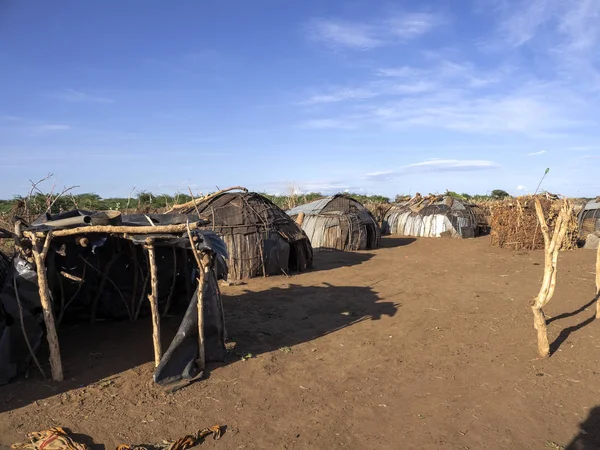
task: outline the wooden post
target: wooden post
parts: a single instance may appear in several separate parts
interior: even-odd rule
[[[148,296],[148,299],[150,303],[152,318],[154,355],[155,367],[159,365],[162,355],[160,336],[160,317],[158,309],[158,285],[156,259],[155,252],[154,241],[151,237],[146,240],[146,247],[148,254],[150,272],[151,292]]]
[[[203,294],[205,279],[205,267],[202,261],[202,257],[199,250],[196,247],[194,239],[188,226],[187,231],[190,245],[198,266],[199,274],[197,292],[198,290],[197,301],[198,325],[198,341],[199,345],[198,364],[200,370],[204,370],[206,366],[205,356],[204,335]]]
[[[49,232],[40,242],[34,233],[30,234],[32,245],[32,250],[36,266],[40,301],[43,309],[43,315],[47,331],[47,339],[49,344],[50,358],[52,377],[54,381],[61,381],[64,379],[59,345],[54,318],[52,306],[48,293],[48,284],[46,267],[45,263],[53,233]]]
[[[197,302],[198,318],[198,331],[199,347],[198,364],[200,369],[204,370],[206,366],[205,348],[204,341],[204,325],[203,302],[203,293],[205,282],[205,272],[208,268],[205,269],[202,265],[199,267],[198,288]]]
[[[541,288],[536,298],[532,301],[531,306],[534,317],[534,326],[537,331],[538,345],[538,352],[540,356],[544,358],[549,356],[550,350],[547,333],[546,319],[542,308],[550,301],[553,296],[556,284],[558,254],[567,232],[568,224],[572,211],[572,205],[565,199],[560,212],[557,218],[552,238],[550,238],[548,226],[545,219],[544,212],[538,198],[535,198],[535,206],[536,212],[541,228],[544,239],[545,249],[545,257],[544,274]]]
[[[596,318],[600,318],[600,244],[597,251],[596,270],[596,295],[597,299],[596,306],[597,309],[596,314]]]

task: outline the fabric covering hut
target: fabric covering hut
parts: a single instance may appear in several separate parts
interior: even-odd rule
[[[325,198],[306,204],[298,206],[288,211],[287,214],[297,221],[308,236],[314,249],[329,250],[360,250],[376,248],[380,245],[380,229],[371,213],[358,201],[345,195],[338,194],[334,196]]]
[[[431,196],[425,197],[417,196],[407,202],[394,205],[387,211],[382,226],[383,233],[401,236],[424,237],[439,237],[470,238],[485,234],[488,230],[487,220],[482,210],[478,207],[449,196]]]
[[[249,192],[222,192],[173,208],[172,212],[187,214],[198,213],[203,218],[210,222],[210,229],[216,232],[224,241],[228,249],[229,258],[228,263],[229,272],[228,279],[236,280],[267,275],[281,275],[290,271],[302,271],[312,267],[313,253],[309,240],[299,226],[282,210],[261,194]]]
[[[579,237],[583,240],[587,239],[588,235],[600,232],[600,196],[594,200],[587,203],[580,212],[578,218]]]
[[[26,371],[37,359],[47,339],[53,379],[60,381],[63,377],[60,351],[56,328],[65,323],[89,323],[99,320],[135,320],[143,315],[152,316],[152,337],[132,335],[131,339],[147,339],[149,345],[154,342],[155,382],[164,386],[183,383],[194,379],[203,368],[198,362],[223,361],[226,355],[224,316],[217,280],[225,277],[227,252],[223,241],[213,232],[198,229],[202,225],[197,216],[181,216],[160,214],[122,215],[114,211],[96,212],[76,210],[53,216],[43,216],[30,225],[17,223],[14,236],[16,250],[12,260],[0,254],[0,385],[5,384]],[[161,344],[160,317],[178,310],[183,316],[178,331],[163,354]],[[203,275],[198,270],[198,254],[202,259]],[[202,352],[199,335],[203,336]],[[197,313],[201,304],[202,314]]]

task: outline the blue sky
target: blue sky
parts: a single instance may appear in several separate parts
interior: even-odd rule
[[[158,192],[205,192],[234,185],[275,193],[289,190],[335,192],[346,190],[384,194],[456,191],[483,194],[499,187],[515,194],[534,190],[546,167],[551,169],[543,188],[566,195],[593,196],[600,194],[600,0],[484,0],[403,2],[287,0],[142,1],[122,0],[45,2],[25,0],[0,1],[0,198],[28,192],[30,180],[54,172],[57,186],[80,185],[79,192],[96,192],[104,196],[127,195],[133,188]]]

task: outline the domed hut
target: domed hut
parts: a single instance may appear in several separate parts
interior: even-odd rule
[[[270,275],[279,275],[292,271],[302,271],[312,267],[313,253],[309,240],[299,226],[282,210],[266,198],[259,194],[243,190],[242,192],[220,192],[173,208],[169,213],[186,214],[198,214],[201,218],[210,222],[208,228],[216,232],[226,244],[229,256],[228,265],[229,272],[228,279],[235,280]]]
[[[286,212],[303,228],[315,250],[362,250],[375,248],[379,246],[381,236],[379,226],[370,212],[360,202],[348,196],[339,194],[296,207]]]
[[[485,234],[490,230],[484,212],[478,207],[449,196],[431,196],[425,197],[417,196],[407,202],[393,205],[387,212],[383,220],[382,229],[383,234],[388,234],[400,236],[423,237],[440,237],[471,238]]]
[[[600,197],[587,203],[579,213],[578,219],[579,225],[579,233],[581,238],[585,239],[589,235],[600,231]]]

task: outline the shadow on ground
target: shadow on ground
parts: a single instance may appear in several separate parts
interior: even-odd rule
[[[595,312],[592,316],[573,326],[565,328],[561,331],[559,335],[550,346],[550,355],[554,354],[569,337],[573,333],[592,323],[596,319]],[[598,299],[598,295],[589,302],[574,311],[568,313],[564,313],[551,318],[546,321],[547,325],[555,321],[575,316],[584,311],[589,307],[595,304]]]
[[[381,248],[392,248],[409,245],[417,240],[416,238],[408,237],[383,237],[381,241]]]
[[[377,320],[384,316],[393,316],[399,306],[390,302],[380,302],[374,291],[370,287],[347,286],[333,286],[325,284],[321,286],[309,286],[287,285],[257,292],[248,291],[236,296],[223,296],[227,332],[237,346],[227,363],[209,364],[205,377],[210,375],[210,371],[227,364],[239,361],[239,353],[255,355],[307,342],[364,320]],[[58,383],[43,379],[34,366],[30,369],[29,380],[22,377],[7,385],[0,387],[0,412],[16,409],[46,398],[80,387],[92,385],[102,386],[120,373],[137,367],[153,360],[152,329],[150,318],[145,318],[135,322],[98,322],[94,325],[84,324],[60,330],[59,336],[65,376],[65,381]],[[167,348],[181,322],[181,316],[172,316],[161,320],[161,329],[163,349]],[[48,361],[47,354],[41,354],[40,361]],[[149,379],[140,379],[141,384],[150,383]],[[50,373],[49,366],[45,364],[46,373]]]
[[[300,286],[291,284],[285,287],[276,287],[262,292],[247,292],[237,297],[224,297],[228,333],[232,341],[236,342],[236,351],[241,354],[251,353],[255,355],[311,341],[319,337],[336,331],[364,320],[378,320],[383,316],[394,316],[399,305],[389,302],[378,302],[378,297],[370,287],[344,286],[333,286],[325,284],[321,286]]]
[[[313,267],[312,271],[324,271],[344,267],[349,267],[361,264],[371,259],[375,255],[367,252],[355,251],[323,250],[314,251]]]
[[[600,448],[600,406],[597,406],[591,409],[585,421],[580,424],[580,431],[565,448],[565,450],[596,450]]]

